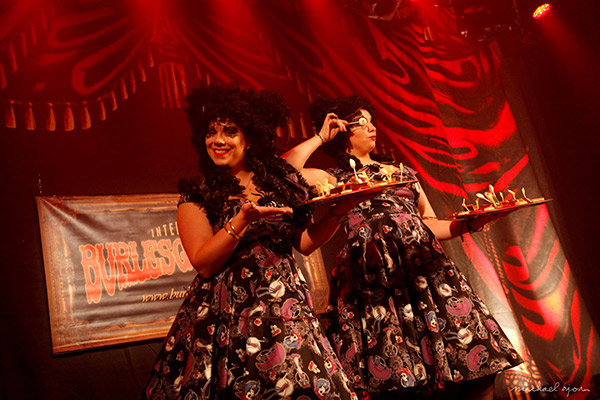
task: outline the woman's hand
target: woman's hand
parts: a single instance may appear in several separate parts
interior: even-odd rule
[[[471,218],[470,220],[465,219],[463,223],[467,226],[469,231],[474,232],[481,230],[484,226],[505,216],[511,213],[516,210],[507,210],[509,211],[498,212]]]
[[[328,113],[320,130],[318,133],[306,140],[295,146],[284,154],[282,156],[287,162],[299,171],[303,171],[305,165],[310,156],[322,145],[327,142],[333,140],[339,131],[346,131],[347,121],[337,118],[336,113]]]
[[[303,232],[295,238],[294,246],[301,254],[306,255],[311,253],[330,239],[338,229],[342,221],[342,217],[359,204],[375,196],[378,193],[372,192],[371,193],[358,196],[352,196],[344,200],[339,201],[326,215],[316,222],[312,224]]]
[[[247,225],[259,219],[278,215],[285,214],[291,215],[294,211],[289,207],[278,207],[260,206],[253,203],[246,203],[243,204],[239,213],[238,214],[241,220],[241,222]]]
[[[317,134],[321,139],[323,143],[328,142],[334,139],[337,134],[341,131],[347,131],[346,125],[349,123],[346,120],[339,119],[335,113],[328,113],[320,130]]]

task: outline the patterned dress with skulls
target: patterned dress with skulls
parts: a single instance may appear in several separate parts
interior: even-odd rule
[[[445,254],[438,241],[420,216],[417,205],[420,190],[416,182],[405,187],[387,190],[354,208],[344,219],[347,238],[343,248],[337,256],[331,279],[331,303],[333,307],[328,333],[345,371],[357,391],[380,392],[413,387],[442,388],[446,383],[480,378],[520,364],[522,360],[482,301],[473,290],[463,274]],[[416,180],[416,172],[404,167],[402,173],[399,169],[393,174],[396,179]],[[350,180],[355,173],[332,168],[331,173],[341,182]],[[373,180],[384,179],[383,173],[375,173]]]
[[[356,399],[348,380],[313,310],[307,285],[294,259],[292,249],[292,237],[299,222],[288,216],[258,220],[251,223],[221,272],[210,279],[195,278],[160,351],[142,398],[163,399],[275,399],[279,398],[310,399]],[[246,200],[230,199],[226,203],[214,228],[216,233],[235,215]],[[183,193],[181,202],[199,201]]]

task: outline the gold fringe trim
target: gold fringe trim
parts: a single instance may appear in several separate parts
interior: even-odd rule
[[[119,80],[119,84],[120,94],[122,100],[127,100],[128,98],[128,94],[126,85],[125,81],[123,77],[122,76]]]
[[[117,103],[116,96],[113,90],[111,90],[109,94],[109,98],[111,102],[110,107],[111,105],[111,111],[113,111],[117,110]]]
[[[1,63],[0,64],[0,89],[2,89],[2,90],[6,88],[8,84],[7,83],[7,79],[6,77],[4,65]]]
[[[67,103],[66,106],[64,113],[64,123],[65,131],[69,132],[70,131],[74,130],[74,117],[72,108],[70,103]]]
[[[31,102],[27,102],[27,107],[25,113],[25,126],[27,130],[31,131],[35,130],[36,126],[36,124]]]
[[[129,74],[130,89],[132,94],[135,94],[136,92],[136,85],[135,76],[133,70],[131,70]]]
[[[106,109],[102,98],[99,97],[98,99],[99,109],[99,120],[101,121],[105,121],[107,116]]]
[[[46,122],[46,129],[49,131],[55,131],[56,129],[56,118],[53,103],[49,102],[47,103],[48,109],[48,116]]]
[[[80,116],[81,122],[81,126],[83,130],[86,130],[90,128],[92,124],[91,119],[88,108],[87,101],[82,101],[81,105]]]
[[[4,116],[5,118],[5,124],[7,128],[11,128],[15,129],[16,127],[16,120],[14,110],[13,101],[9,101],[9,104],[5,110]]]
[[[13,44],[9,44],[7,48],[9,61],[10,69],[10,73],[14,73],[18,71],[18,65],[17,58],[15,52]]]

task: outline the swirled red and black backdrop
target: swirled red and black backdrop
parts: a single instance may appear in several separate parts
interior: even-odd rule
[[[373,19],[366,2],[334,0],[197,1],[139,0],[5,0],[0,8],[0,97],[2,112],[2,165],[10,195],[3,198],[4,219],[12,228],[6,231],[2,254],[10,265],[2,282],[19,282],[15,289],[2,288],[3,310],[11,323],[3,326],[4,343],[14,345],[2,352],[3,392],[10,398],[66,398],[93,398],[100,391],[110,398],[133,398],[142,385],[154,356],[145,343],[57,358],[50,357],[46,303],[33,196],[174,191],[176,179],[195,174],[195,156],[188,144],[188,131],[183,110],[186,92],[201,83],[234,83],[282,92],[293,111],[289,127],[281,132],[282,146],[290,146],[313,132],[303,111],[314,96],[357,93],[371,99],[378,112],[379,150],[390,152],[417,170],[438,214],[449,215],[492,183],[498,191],[525,187],[530,198],[562,193],[547,179],[551,179],[527,106],[523,80],[516,65],[508,62],[510,46],[496,40],[474,41],[459,34],[454,9],[429,0],[397,1],[387,14]],[[557,395],[591,396],[591,377],[600,370],[598,338],[574,277],[556,226],[546,206],[518,211],[481,233],[445,244],[513,340],[527,363],[503,375],[499,392],[510,398],[533,396],[538,386],[560,384]],[[17,298],[19,307],[6,307],[10,298]]]

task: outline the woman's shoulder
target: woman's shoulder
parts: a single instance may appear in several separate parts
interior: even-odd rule
[[[407,174],[411,175],[416,178],[417,172],[417,171],[411,167],[401,162],[398,162],[394,161],[392,162],[381,162],[381,164],[388,166],[390,166],[394,168],[394,173],[398,173],[399,174],[401,173],[406,175]]]
[[[199,177],[194,177],[192,178],[183,178],[178,181],[177,187],[180,194],[180,198],[178,204],[186,203],[190,202],[194,203],[203,204],[205,200],[206,186],[203,178]]]
[[[415,180],[418,173],[416,170],[409,166],[408,166],[401,163],[398,166],[397,164],[398,169],[403,171],[414,178]]]
[[[295,195],[298,201],[303,202],[307,200],[311,195],[311,187],[313,184],[304,174],[303,172],[295,170],[289,174],[284,178],[292,183],[291,184],[294,188]]]
[[[337,167],[333,167],[325,170],[325,172],[331,175],[337,179],[341,179],[339,178],[352,173],[352,171],[348,170],[344,170],[343,168]]]
[[[335,184],[336,180],[337,180],[335,176],[327,171],[317,168],[302,168],[301,174],[309,185],[315,186],[318,182],[322,184],[328,183]]]

